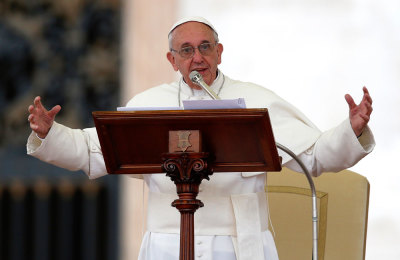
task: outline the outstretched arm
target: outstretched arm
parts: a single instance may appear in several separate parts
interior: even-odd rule
[[[367,88],[363,86],[363,90],[364,94],[362,100],[359,105],[356,105],[352,97],[348,94],[345,95],[345,98],[349,106],[349,112],[350,122],[353,130],[356,136],[360,136],[370,119],[370,115],[371,115],[373,109],[372,106],[372,98],[371,98]]]
[[[27,147],[27,153],[43,161],[72,171],[83,170],[91,179],[99,177],[107,174],[101,149],[95,128],[77,129],[73,129],[57,123],[54,119],[61,108],[59,105],[55,106],[49,111],[43,107],[40,96],[34,99],[34,104],[29,106],[28,110],[30,114],[28,118],[30,126],[33,131],[28,138]],[[42,141],[37,138],[47,139]]]
[[[28,110],[30,114],[28,117],[28,121],[30,122],[30,127],[40,138],[44,139],[47,135],[50,129],[53,124],[55,117],[60,110],[61,110],[61,106],[57,105],[48,111],[41,103],[41,99],[38,95],[34,100],[34,104],[29,106]]]
[[[361,159],[372,151],[375,145],[374,137],[367,125],[372,111],[372,100],[368,92],[367,88],[363,88],[364,95],[362,100],[359,105],[356,105],[353,99],[349,94],[345,96],[347,102],[349,106],[349,118],[336,127],[322,133],[314,145],[299,155],[300,159],[307,167],[311,174],[317,176],[324,172],[336,172],[353,166]],[[297,171],[301,171],[301,169],[293,160],[286,162],[285,166]],[[364,135],[360,138],[355,138],[362,134]]]

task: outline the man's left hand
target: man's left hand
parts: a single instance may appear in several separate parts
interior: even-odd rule
[[[364,85],[363,90],[364,94],[362,100],[359,105],[356,105],[352,97],[348,94],[345,95],[345,98],[349,106],[349,115],[352,128],[354,132],[357,137],[361,135],[363,131],[370,119],[370,115],[371,115],[373,109],[372,106],[372,99],[369,94],[368,90]]]

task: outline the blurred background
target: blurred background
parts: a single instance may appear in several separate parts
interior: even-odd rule
[[[89,182],[83,172],[72,173],[43,163],[26,155],[25,143],[30,132],[27,120],[27,108],[35,96],[40,95],[48,109],[59,103],[63,108],[56,120],[76,129],[93,126],[91,112],[97,110],[112,110],[124,104],[135,94],[149,87],[176,79],[178,75],[172,70],[165,57],[168,50],[167,33],[173,22],[184,16],[197,15],[206,17],[216,28],[224,48],[220,69],[231,78],[257,83],[270,89],[299,108],[323,131],[340,124],[349,114],[343,94],[350,93],[358,103],[362,95],[362,86],[367,86],[374,101],[374,110],[370,123],[378,145],[372,153],[351,169],[369,178],[371,186],[366,259],[400,259],[400,222],[399,217],[400,179],[397,169],[390,164],[396,161],[400,151],[400,2],[395,0],[376,1],[372,0],[323,1],[305,0],[249,0],[245,2],[237,0],[202,1],[186,0],[68,0],[53,1],[47,0],[0,0],[0,259],[136,259],[144,227],[146,189],[142,182],[122,176],[108,176]]]
[[[59,103],[63,108],[57,117],[57,121],[75,128],[92,127],[91,110],[112,110],[118,105],[120,89],[120,56],[121,4],[117,1],[60,1],[40,0],[36,1],[14,0],[1,0],[0,5],[0,201],[0,259],[118,259],[118,179],[108,177],[90,182],[83,173],[72,173],[41,162],[26,155],[26,139],[30,132],[27,116],[27,108],[35,96],[40,95],[48,109]]]

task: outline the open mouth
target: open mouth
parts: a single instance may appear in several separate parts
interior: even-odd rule
[[[203,75],[207,70],[207,68],[198,68],[193,70],[194,71],[196,71]]]

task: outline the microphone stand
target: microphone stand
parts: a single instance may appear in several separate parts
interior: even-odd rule
[[[313,181],[311,175],[305,166],[297,156],[291,151],[286,147],[276,142],[276,146],[283,151],[293,158],[299,165],[302,169],[306,176],[309,183],[312,195],[312,215],[313,241],[312,260],[318,260],[318,221],[317,204],[317,200],[315,186]],[[220,99],[218,95],[214,93],[212,89],[207,86],[203,80],[201,74],[196,71],[192,71],[190,74],[191,81],[196,84],[203,88],[214,100]]]
[[[189,76],[192,82],[196,84],[205,90],[210,97],[215,100],[220,100],[220,97],[205,83],[200,73],[196,71],[192,71]]]
[[[200,85],[207,93],[207,94],[211,96],[211,98],[213,98],[215,100],[220,100],[219,96],[214,92],[211,88],[204,84],[197,84]]]
[[[317,204],[317,200],[315,186],[310,173],[300,159],[291,151],[286,147],[278,143],[276,143],[276,145],[279,149],[283,151],[293,158],[299,165],[302,169],[306,176],[309,183],[312,195],[312,210],[313,238],[313,242],[312,259],[314,260],[318,260],[318,225]]]

